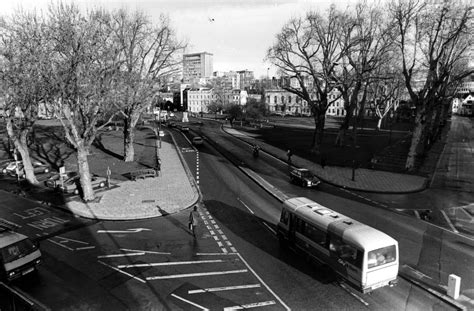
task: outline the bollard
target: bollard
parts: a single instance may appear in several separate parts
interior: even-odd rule
[[[447,294],[454,299],[458,299],[459,298],[460,290],[461,279],[459,276],[452,274],[450,274],[448,278],[448,289]]]

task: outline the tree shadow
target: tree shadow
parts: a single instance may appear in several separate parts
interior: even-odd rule
[[[280,247],[278,240],[273,238],[269,238],[270,232],[261,224],[264,224],[276,230],[276,225],[268,222],[261,218],[235,207],[220,201],[212,200],[205,200],[204,204],[213,217],[221,223],[234,234],[275,258],[305,274],[323,284],[328,284],[337,281],[337,275],[330,267],[318,261],[309,259],[306,255],[296,250]]]

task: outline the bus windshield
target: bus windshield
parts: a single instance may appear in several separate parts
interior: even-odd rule
[[[380,266],[388,263],[393,262],[396,260],[396,249],[395,245],[384,247],[376,250],[370,251],[368,254],[368,268],[372,268]]]
[[[9,263],[17,259],[25,256],[31,253],[38,248],[36,246],[31,240],[27,239],[25,239],[15,243],[2,248],[1,250],[1,254],[4,263]]]

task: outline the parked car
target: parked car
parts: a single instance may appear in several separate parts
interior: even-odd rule
[[[199,145],[202,145],[203,144],[203,140],[202,137],[198,136],[194,137],[193,136],[192,143],[197,146]]]
[[[315,176],[307,169],[301,168],[295,168],[297,169],[293,169],[290,173],[290,178],[291,182],[300,185],[304,187],[314,187],[320,184],[320,180]]]
[[[1,172],[4,174],[8,174],[12,171],[15,171],[16,169],[16,161],[12,161],[4,163],[3,163],[1,167]]]
[[[45,185],[49,188],[56,189],[61,183],[61,175],[58,173],[51,176],[45,181]],[[70,179],[70,178],[74,178],[78,176],[78,172],[70,171],[72,172],[66,172],[63,178],[65,179],[62,181],[66,181]]]
[[[39,161],[32,161],[33,170],[35,174],[44,173],[48,173],[50,170],[50,166]],[[18,173],[20,178],[25,178],[25,172],[24,167],[22,162],[19,162],[18,169]],[[9,174],[16,176],[16,170],[15,170]]]
[[[78,174],[74,177],[72,177],[66,180],[62,183],[58,185],[57,189],[61,191],[61,192],[68,193],[79,194],[80,184],[80,177]],[[99,175],[92,175],[91,178],[92,187],[95,188],[102,188],[106,186],[106,178],[98,176]]]

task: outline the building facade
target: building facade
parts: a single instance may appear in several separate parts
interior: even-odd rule
[[[203,52],[199,53],[183,54],[183,83],[192,83],[202,78],[207,78],[212,76],[213,70],[213,54],[207,52]]]

